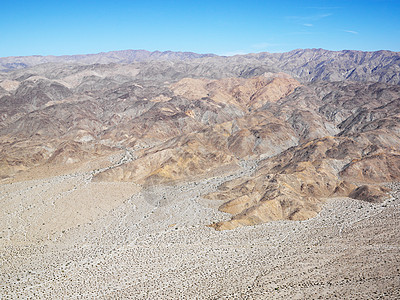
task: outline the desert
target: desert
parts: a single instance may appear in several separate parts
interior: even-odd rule
[[[81,56],[45,56],[0,58],[0,277],[0,298],[7,299],[398,299],[400,295],[400,209],[400,105],[399,52],[330,51],[321,49],[300,49],[286,53],[265,53],[229,56],[180,52],[119,51]]]

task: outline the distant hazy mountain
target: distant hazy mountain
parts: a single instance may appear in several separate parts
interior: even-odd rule
[[[154,63],[148,67],[153,74],[156,68],[162,76],[172,70],[174,75],[185,74],[185,76],[215,78],[232,77],[230,76],[247,78],[260,75],[266,72],[285,72],[303,82],[317,81],[321,80],[328,81],[337,81],[346,80],[362,82],[382,82],[394,84],[400,84],[400,53],[388,51],[367,52],[350,50],[336,51],[330,51],[322,49],[299,49],[284,53],[263,53],[240,55],[229,57],[218,56],[213,54],[198,54],[190,52],[155,51],[135,50],[115,51],[96,54],[65,56],[33,56],[0,58],[0,70],[7,71],[24,68],[46,63],[75,64],[107,64],[111,63],[124,64],[143,62]],[[160,65],[160,61],[176,62],[173,67],[170,63]]]
[[[313,81],[318,80],[337,81],[346,80],[366,82],[366,81],[383,82],[395,84],[400,84],[400,52],[383,51],[367,52],[350,50],[336,51],[330,51],[322,49],[298,49],[285,53],[274,53],[276,54],[264,53],[244,55],[247,58],[253,58],[263,62],[266,66],[270,62],[275,68],[286,72],[304,81]],[[263,70],[258,71],[263,73]]]
[[[198,54],[191,52],[183,52],[163,51],[165,52],[156,51],[152,52],[144,50],[122,50],[120,51],[102,52],[97,54],[75,55],[51,56],[53,55],[45,56],[36,55],[34,56],[16,56],[0,58],[0,65],[1,71],[6,71],[34,66],[39,64],[48,63],[61,63],[97,64],[120,63],[125,64],[135,62],[154,60],[184,60],[205,57],[216,56],[212,54]]]

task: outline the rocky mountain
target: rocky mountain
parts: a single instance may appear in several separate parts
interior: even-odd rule
[[[270,60],[276,70],[281,70],[303,81],[317,81],[321,80],[334,81],[339,81],[346,80],[364,82],[368,81],[381,82],[396,84],[400,83],[399,73],[400,59],[400,52],[383,51],[367,52],[350,50],[336,51],[330,51],[322,49],[298,49],[289,52],[280,54],[276,53],[262,53],[243,56],[248,59],[256,59],[263,62],[266,66]],[[262,69],[257,72],[264,72]]]
[[[305,220],[318,214],[327,197],[348,196],[366,201],[380,202],[388,192],[375,184],[400,180],[400,89],[399,54],[387,51],[371,52],[347,51],[333,52],[320,49],[308,49],[279,54],[265,53],[226,57],[186,53],[134,51],[114,52],[85,56],[6,58],[0,64],[9,71],[0,75],[0,176],[4,182],[12,182],[62,173],[67,165],[69,172],[91,162],[124,153],[128,153],[120,162],[101,169],[93,169],[93,182],[132,182],[144,187],[173,184],[198,179],[216,178],[224,174],[235,172],[243,175],[220,185],[219,190],[201,196],[217,203],[220,211],[230,214],[233,218],[210,224],[220,230],[284,219]]]
[[[215,55],[211,54],[199,54],[191,52],[156,51],[152,52],[144,50],[123,50],[119,51],[102,52],[97,54],[52,56],[53,55],[45,56],[36,55],[34,56],[16,56],[0,58],[0,64],[1,68],[0,71],[7,71],[29,67],[41,64],[52,63],[71,64],[69,63],[86,64],[107,64],[111,63],[126,64],[134,62],[149,61],[153,60],[157,61],[162,60],[186,60],[205,57],[211,57]]]
[[[183,52],[161,51],[150,52],[143,50],[127,50],[85,55],[57,56],[42,56],[8,57],[0,58],[0,71],[7,72],[18,69],[49,63],[86,65],[97,64],[129,64],[141,62],[154,62],[145,66],[146,70],[141,71],[143,77],[154,76],[156,71],[161,74],[167,74],[174,79],[188,77],[224,78],[229,77],[240,77],[247,78],[261,75],[267,72],[285,72],[301,82],[320,81],[318,80],[337,81],[348,80],[362,82],[370,81],[400,84],[400,52],[382,51],[368,52],[351,50],[335,51],[320,49],[298,49],[285,53],[260,53],[227,57],[210,54],[198,54],[190,52]]]

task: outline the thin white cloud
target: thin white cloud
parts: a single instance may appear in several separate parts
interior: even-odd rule
[[[353,34],[359,34],[359,32],[351,30],[342,30],[345,32]]]
[[[315,6],[313,7],[307,7],[310,9],[326,10],[335,9],[339,9],[343,7],[338,6],[321,6],[319,7]]]
[[[285,18],[289,20],[300,21],[317,21],[333,15],[332,13],[323,13],[325,14],[320,14],[305,16],[286,16]]]
[[[314,25],[310,23],[304,23],[306,24],[302,24],[307,27],[311,27]]]

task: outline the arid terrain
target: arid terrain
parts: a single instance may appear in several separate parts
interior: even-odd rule
[[[321,49],[302,49],[280,54],[261,53],[226,57],[180,52],[119,51],[89,55],[54,57],[0,57],[0,185],[0,299],[121,298],[145,299],[400,299],[400,69],[400,54],[395,52],[328,51]]]

